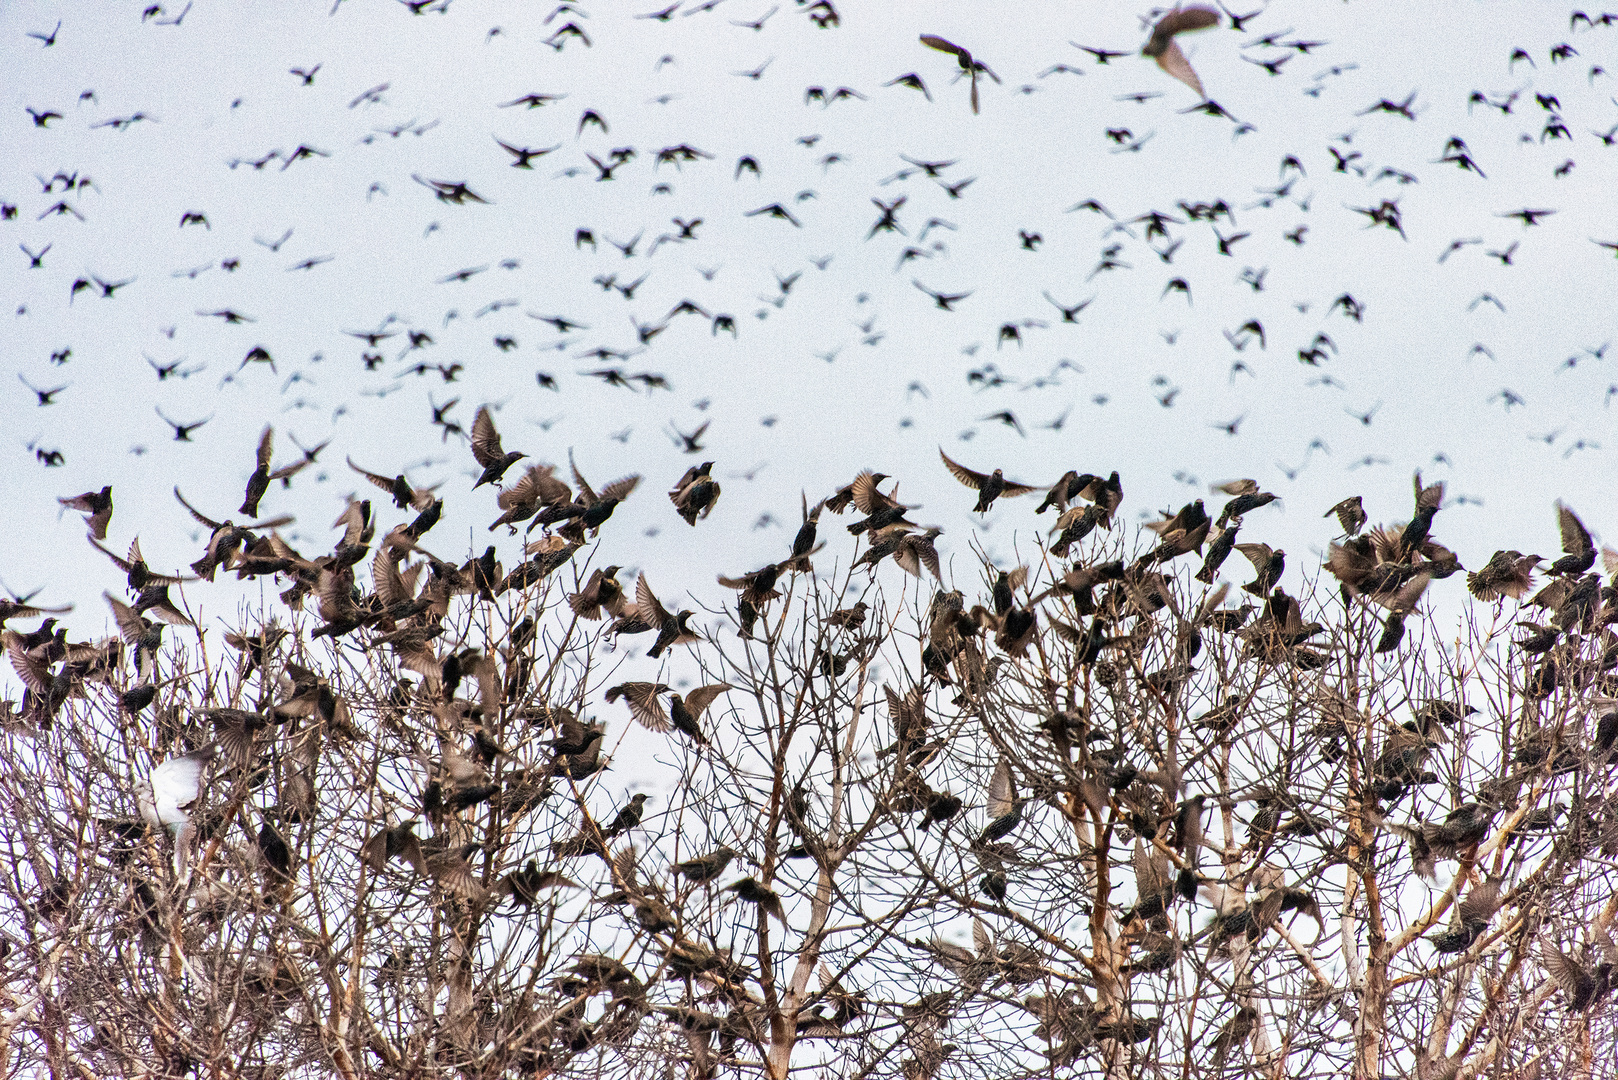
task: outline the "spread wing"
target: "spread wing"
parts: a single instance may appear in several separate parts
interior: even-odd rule
[[[1249,560],[1257,571],[1262,571],[1267,568],[1268,564],[1274,553],[1272,548],[1268,545],[1263,543],[1241,543],[1234,545],[1237,550]]]
[[[1156,62],[1163,71],[1187,85],[1203,98],[1207,96],[1198,76],[1176,42],[1169,40],[1161,53],[1157,55]]]
[[[919,40],[930,48],[953,55],[968,65],[971,61],[971,56],[968,51],[936,35],[921,35]]]
[[[1015,808],[1015,792],[1011,776],[1009,762],[1002,758],[997,764],[988,787],[987,800],[987,809],[990,819],[997,819],[1013,812]]]
[[[628,705],[635,720],[650,730],[661,733],[671,730],[671,723],[658,695],[669,689],[665,684],[648,682],[626,682],[610,688],[606,695],[609,702],[622,697]]]
[[[569,453],[569,462],[573,477],[581,499],[588,505],[593,505],[599,501],[599,497],[584,478],[577,468],[571,449]]]
[[[669,613],[652,591],[646,578],[643,573],[637,580],[636,589],[636,607],[641,617],[655,627],[659,627],[670,618]]]
[[[485,467],[504,459],[504,454],[499,433],[496,429],[487,406],[480,406],[474,418],[471,443],[474,456],[478,463]]]
[[[274,432],[270,425],[266,425],[261,434],[256,457],[258,469],[265,473],[269,472],[273,451]]]
[[[149,777],[155,807],[160,823],[164,825],[181,823],[187,820],[186,810],[198,799],[202,770],[216,754],[212,745],[168,760],[154,768]]]
[[[613,500],[622,501],[632,492],[641,480],[641,475],[633,474],[619,479],[605,486],[599,494],[599,500]]]
[[[878,482],[871,470],[863,470],[855,477],[850,486],[851,499],[860,512],[868,515],[893,505],[893,501],[876,489]]]
[[[197,521],[212,530],[218,530],[223,524],[207,517],[195,509],[183,496],[176,485],[173,490],[177,499]]]
[[[1566,505],[1557,503],[1559,528],[1564,553],[1581,555],[1594,550],[1594,543],[1589,533],[1576,514]]]
[[[1138,903],[1152,898],[1161,898],[1170,888],[1170,878],[1165,859],[1158,852],[1149,852],[1137,835],[1132,856],[1132,864],[1136,879]]]
[[[987,474],[979,473],[966,468],[951,459],[940,449],[940,455],[944,463],[951,473],[959,482],[968,487],[977,490],[981,490],[988,478]],[[1008,482],[1007,486],[1008,492],[1011,486]]]
[[[685,698],[686,707],[694,717],[699,717],[719,695],[733,688],[732,684],[720,683],[700,687],[689,692]]]
[[[1151,38],[1145,49],[1146,55],[1160,55],[1173,47],[1172,37],[1179,33],[1203,29],[1217,25],[1220,21],[1219,13],[1203,6],[1172,11],[1163,17],[1154,28]],[[1194,88],[1201,92],[1200,86]]]

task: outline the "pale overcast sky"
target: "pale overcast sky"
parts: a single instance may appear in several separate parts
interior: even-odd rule
[[[497,509],[464,444],[430,427],[432,402],[468,428],[479,403],[494,404],[507,447],[565,466],[569,449],[595,484],[637,471],[647,479],[603,534],[604,560],[651,568],[661,593],[724,602],[712,577],[780,558],[796,527],[800,488],[817,499],[867,465],[895,476],[971,588],[971,493],[948,477],[937,448],[971,467],[1045,484],[1067,469],[1123,473],[1128,521],[1203,495],[1209,482],[1252,475],[1284,501],[1248,517],[1245,536],[1294,551],[1284,584],[1296,590],[1334,532],[1320,514],[1343,496],[1361,492],[1374,521],[1408,518],[1414,469],[1450,484],[1434,533],[1475,567],[1497,547],[1555,552],[1554,500],[1567,498],[1597,535],[1612,534],[1618,383],[1618,208],[1618,25],[1587,24],[1556,5],[1277,2],[1179,41],[1224,118],[1195,111],[1199,96],[1140,55],[1151,9],[1084,3],[984,5],[837,1],[838,25],[821,29],[795,0],[683,3],[656,19],[632,5],[455,2],[420,15],[383,0],[260,5],[169,1],[143,17],[141,4],[8,3],[0,13],[0,169],[1,433],[0,580],[47,603],[76,602],[75,633],[105,632],[103,591],[121,580],[55,498],[113,484],[112,548],[138,535],[156,568],[195,560],[202,540],[169,488],[221,519],[236,515],[261,425],[275,425],[277,465],[330,438],[319,465],[264,499],[264,514],[295,513],[294,542],[318,553],[348,492],[378,497],[342,460],[442,487],[447,513],[428,545],[447,558],[482,550]],[[690,463],[711,458],[726,491],[713,517],[690,529],[662,493]],[[1046,524],[1026,498],[997,505],[982,543],[1008,564]],[[960,43],[995,73],[974,116],[953,58],[919,43],[923,33]],[[672,389],[624,389],[582,373],[609,367],[664,376]],[[735,336],[671,309],[685,300],[735,320]],[[447,204],[416,178],[464,184],[483,201]],[[707,424],[701,458],[683,454],[670,434]],[[387,328],[374,371],[355,332]],[[497,142],[548,152],[523,171]],[[1230,215],[1191,221],[1185,207],[1224,202]],[[209,420],[182,444],[157,410],[182,423]],[[836,535],[822,558],[847,564],[855,549]],[[944,311],[916,285],[964,297]],[[659,163],[659,150],[685,145],[695,160]],[[1158,237],[1138,218],[1153,210],[1170,219]],[[504,532],[494,537],[508,566],[521,556]],[[898,231],[871,231],[895,200]],[[583,324],[564,335],[535,315]],[[794,221],[751,212],[778,202]],[[913,72],[931,94],[891,82]],[[406,354],[409,330],[433,339]],[[275,365],[242,360],[261,345]]]

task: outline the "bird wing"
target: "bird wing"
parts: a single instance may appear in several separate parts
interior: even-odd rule
[[[1132,864],[1136,879],[1138,901],[1143,901],[1150,897],[1160,897],[1168,891],[1170,880],[1162,855],[1148,851],[1137,835],[1132,856]]]
[[[1001,759],[997,764],[991,778],[987,795],[987,811],[992,820],[1012,813],[1015,808],[1015,793],[1008,760]]]
[[[622,501],[632,492],[641,480],[640,474],[632,474],[611,482],[600,491],[598,498],[603,501],[608,500]]]
[[[155,814],[160,825],[182,824],[189,819],[186,811],[199,796],[201,775],[205,765],[215,757],[216,749],[210,745],[187,754],[171,758],[154,768],[149,776]]]
[[[1179,33],[1204,29],[1218,24],[1221,20],[1218,12],[1204,7],[1173,10],[1163,17],[1154,28],[1150,41],[1146,47],[1146,55],[1159,55],[1173,46],[1172,37]]]
[[[145,631],[142,618],[129,606],[116,599],[109,593],[104,591],[104,597],[111,608],[121,636],[125,642],[133,644],[141,638]]]
[[[968,487],[977,490],[981,490],[988,478],[987,474],[979,473],[966,468],[948,457],[940,448],[940,456],[946,466],[951,473],[959,482]]]
[[[222,527],[223,523],[212,520],[199,512],[184,498],[176,485],[173,490],[177,499],[197,521],[212,530],[217,530]]]
[[[1156,62],[1162,70],[1190,87],[1201,97],[1206,98],[1206,94],[1199,78],[1182,51],[1176,42],[1169,39],[1162,52],[1156,56]],[[1154,42],[1158,36],[1154,33]]]
[[[652,591],[643,573],[637,580],[636,589],[636,607],[641,617],[650,623],[655,627],[659,627],[670,618],[669,613]]]
[[[1014,482],[1005,479],[1002,497],[1012,497],[1024,495],[1039,491],[1048,490],[1041,487]]]
[[[1588,531],[1576,514],[1566,505],[1557,503],[1560,534],[1564,553],[1581,555],[1594,550],[1594,543]]]
[[[971,54],[966,50],[938,36],[924,34],[918,39],[924,44],[933,49],[951,54],[969,64],[971,60]]]
[[[610,689],[607,696],[610,701],[622,696],[630,709],[634,719],[650,730],[661,733],[671,730],[671,723],[658,695],[669,689],[665,684],[648,682],[626,682]]]
[[[353,462],[350,455],[346,460],[351,469],[363,476],[380,489],[391,493],[393,489],[394,479],[368,471]]]
[[[480,406],[474,418],[471,443],[474,456],[478,463],[485,467],[502,460],[504,456],[500,437],[487,406]]]
[[[1501,879],[1489,877],[1481,884],[1471,890],[1465,900],[1461,901],[1457,908],[1458,915],[1462,923],[1484,921],[1490,918],[1498,907],[1501,888]]]
[[[1251,562],[1256,570],[1261,572],[1265,570],[1274,553],[1268,544],[1256,543],[1237,543],[1233,546]]]
[[[1541,961],[1547,973],[1563,992],[1570,997],[1577,997],[1582,985],[1589,977],[1578,962],[1574,960],[1546,941],[1541,946]]]
[[[593,505],[601,499],[583,477],[577,468],[571,449],[569,453],[569,462],[573,477],[581,498],[587,505]]]
[[[718,696],[733,687],[730,683],[720,683],[700,687],[689,692],[685,698],[686,707],[693,717],[699,717]]]
[[[273,429],[268,423],[262,431],[256,454],[257,465],[259,470],[268,473],[272,458],[274,435]]]
[[[972,924],[974,947],[978,958],[994,955],[994,942],[992,934],[987,927],[981,920],[974,918]]]
[[[856,507],[860,512],[868,515],[892,506],[894,502],[876,488],[878,483],[874,473],[869,470],[862,470],[850,484],[850,496]]]

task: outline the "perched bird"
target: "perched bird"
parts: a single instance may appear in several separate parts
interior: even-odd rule
[[[704,855],[674,863],[672,868],[675,873],[695,884],[706,884],[718,878],[740,853],[726,845],[722,845],[713,851]]]

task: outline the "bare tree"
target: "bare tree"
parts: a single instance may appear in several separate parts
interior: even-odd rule
[[[1536,562],[1506,551],[1461,584],[1459,560],[1430,536],[1443,491],[1419,486],[1412,524],[1333,542],[1323,578],[1293,598],[1277,585],[1280,552],[1246,551],[1258,574],[1234,607],[1216,574],[1244,512],[1234,501],[1215,527],[1197,502],[1157,526],[1139,553],[1114,524],[1116,481],[1063,478],[1056,543],[1018,568],[982,563],[982,587],[937,588],[936,530],[919,530],[869,476],[851,486],[866,546],[844,571],[813,567],[818,505],[784,561],[720,583],[734,594],[709,620],[591,563],[585,544],[634,482],[574,497],[546,466],[500,494],[503,522],[547,526],[509,574],[489,551],[458,566],[424,551],[420,518],[377,539],[369,505],[354,505],[331,554],[308,559],[263,527],[218,526],[194,572],[280,577],[286,613],[252,610],[223,642],[193,627],[134,549],[126,561],[134,604],[108,596],[121,637],[77,645],[53,622],[4,636],[25,697],[6,706],[0,1039],[7,1076],[958,1076],[1618,1076],[1612,1005],[1618,804],[1610,793],[1618,726],[1616,596],[1580,554],[1525,603]],[[659,667],[616,643],[655,633]],[[707,473],[695,469],[669,495],[692,502]],[[1419,606],[1448,580],[1444,612]],[[1207,548],[1202,574],[1175,569]]]

